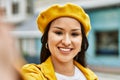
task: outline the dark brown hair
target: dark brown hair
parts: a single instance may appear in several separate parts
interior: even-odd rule
[[[83,66],[86,67],[85,54],[85,53],[87,49],[89,44],[88,45],[88,41],[84,30],[84,28],[81,24],[82,38],[82,42],[81,51],[79,52],[78,53],[74,58],[74,60],[75,60]],[[42,47],[40,55],[40,59],[41,63],[45,61],[51,54],[49,50],[50,49],[48,49],[45,47],[48,39],[48,32],[50,28],[51,23],[49,23],[45,30],[45,31],[41,39]]]

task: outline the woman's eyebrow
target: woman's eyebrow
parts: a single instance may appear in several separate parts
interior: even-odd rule
[[[57,27],[52,27],[55,28],[56,28],[61,30],[65,30],[63,28]]]
[[[54,28],[61,29],[59,30],[63,30],[65,29],[55,26],[57,27],[52,27]],[[70,31],[75,31],[80,30],[81,32],[81,29],[73,29]]]
[[[76,31],[80,30],[81,32],[81,29],[72,29],[72,31]]]

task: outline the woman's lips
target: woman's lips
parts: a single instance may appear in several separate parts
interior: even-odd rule
[[[70,53],[72,49],[73,48],[65,48],[59,47],[58,50],[59,48],[60,52],[65,53]]]

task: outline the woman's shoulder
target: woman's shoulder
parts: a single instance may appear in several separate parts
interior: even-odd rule
[[[86,68],[86,70],[89,76],[88,77],[93,80],[98,80],[98,76],[89,68]]]
[[[27,64],[23,66],[21,71],[23,76],[24,80],[44,80],[44,76],[41,70],[41,64]]]
[[[34,68],[38,66],[39,65],[41,64],[37,64],[31,63],[32,64],[27,64],[23,65],[22,69],[23,68]]]
[[[35,72],[35,73],[40,71],[40,65],[42,64],[35,64],[31,63],[33,64],[25,64],[22,68],[22,72]]]
[[[96,74],[88,67],[84,67],[80,64],[77,62],[75,62],[75,64],[83,73],[87,78],[89,80],[98,80],[98,78]]]

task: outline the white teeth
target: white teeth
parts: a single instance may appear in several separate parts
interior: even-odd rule
[[[58,48],[62,51],[70,51],[72,49],[64,48]]]

